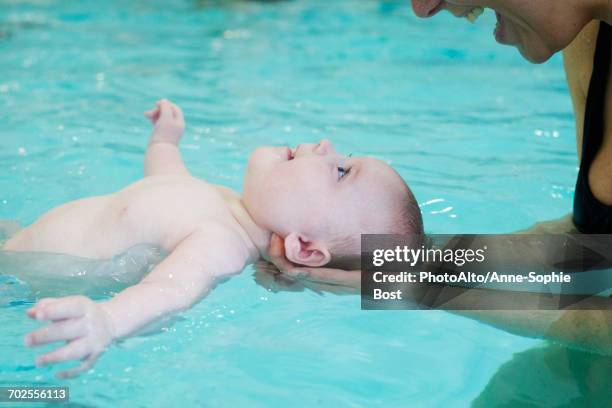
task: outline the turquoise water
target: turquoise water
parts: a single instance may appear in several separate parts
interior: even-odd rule
[[[514,49],[496,46],[491,34],[495,20],[489,12],[475,25],[443,15],[429,21],[414,18],[406,1],[295,1],[266,4],[237,1],[114,2],[2,2],[0,14],[0,217],[30,223],[51,207],[82,196],[112,192],[141,177],[144,148],[150,127],[141,114],[159,97],[171,98],[184,108],[188,125],[181,149],[189,169],[198,176],[239,189],[248,152],[262,144],[290,144],[330,137],[343,152],[374,155],[391,162],[409,182],[422,206],[427,231],[434,233],[507,233],[570,212],[576,169],[574,123],[560,55],[538,67],[524,62]],[[53,378],[54,369],[34,367],[34,353],[22,346],[23,335],[37,326],[24,316],[28,303],[18,302],[0,308],[0,384],[68,384],[74,406],[295,406],[493,406],[509,401],[545,405],[551,401],[584,401],[591,389],[581,379],[589,370],[605,369],[603,359],[514,335],[444,312],[361,312],[359,298],[318,293],[293,286],[290,291],[270,290],[256,282],[251,268],[218,289],[162,334],[131,339],[109,350],[90,373],[64,383]]]

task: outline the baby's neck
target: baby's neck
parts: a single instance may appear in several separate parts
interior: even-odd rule
[[[253,261],[260,259],[268,260],[268,248],[271,236],[271,232],[257,225],[250,215],[243,202],[240,194],[233,190],[221,185],[215,185],[219,192],[223,195],[234,218],[240,225],[245,233],[245,243],[249,249]]]

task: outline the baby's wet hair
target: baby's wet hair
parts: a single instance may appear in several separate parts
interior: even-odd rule
[[[404,182],[404,191],[402,192],[401,203],[393,208],[388,210],[392,212],[386,227],[375,233],[384,234],[413,235],[416,240],[425,240],[425,235],[422,214],[416,198],[406,183]],[[331,238],[328,244],[331,257],[331,261],[325,266],[339,269],[352,270],[360,268],[360,259],[361,235],[353,236],[346,234],[342,234]]]

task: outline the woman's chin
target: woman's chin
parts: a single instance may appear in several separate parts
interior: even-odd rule
[[[535,64],[539,64],[543,63],[547,61],[554,55],[555,51],[550,49],[543,44],[539,47],[533,47],[527,48],[519,44],[517,47],[519,51],[524,58],[530,62]]]
[[[541,39],[537,33],[521,30],[512,19],[507,18],[496,11],[497,22],[493,33],[496,40],[499,44],[516,47],[523,57],[531,63],[539,64],[547,61],[557,51],[552,49]]]

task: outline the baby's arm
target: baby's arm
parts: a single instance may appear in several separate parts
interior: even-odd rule
[[[249,256],[248,250],[236,232],[226,226],[218,224],[208,224],[185,239],[148,275],[138,284],[126,289],[108,301],[96,303],[83,296],[74,296],[42,299],[27,312],[29,316],[41,321],[51,320],[52,324],[27,335],[25,340],[27,345],[35,346],[65,340],[67,344],[37,358],[37,365],[48,365],[70,360],[83,360],[80,365],[59,373],[59,377],[72,377],[92,367],[98,357],[113,340],[128,337],[147,325],[170,315],[187,309],[208,293],[219,279],[240,272],[245,266]]]
[[[145,176],[166,174],[183,175],[190,175],[181,158],[178,146],[179,141],[183,134],[185,125],[181,109],[176,105],[165,99],[156,102],[156,108],[145,112],[145,116],[149,118],[154,125],[145,157]]]

